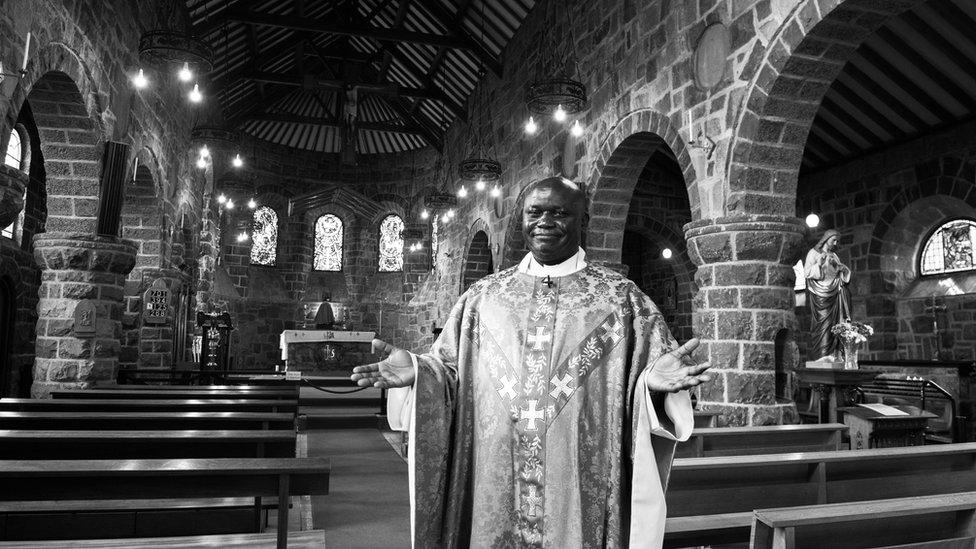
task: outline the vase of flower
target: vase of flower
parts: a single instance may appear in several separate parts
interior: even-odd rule
[[[844,367],[845,370],[858,370],[858,352],[861,345],[866,342],[868,337],[873,335],[873,328],[866,324],[848,319],[837,324],[831,328],[831,332],[839,338],[842,344]]]
[[[844,370],[858,370],[858,355],[860,343],[852,339],[843,339],[844,365]]]

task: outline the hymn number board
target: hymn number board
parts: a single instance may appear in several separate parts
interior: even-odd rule
[[[146,324],[165,324],[169,315],[170,303],[170,291],[162,279],[156,279],[145,292],[143,298],[143,322]]]

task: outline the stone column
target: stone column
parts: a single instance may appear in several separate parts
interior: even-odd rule
[[[795,416],[795,405],[775,402],[775,340],[778,332],[784,329],[796,331],[797,324],[794,309],[793,272],[791,262],[802,243],[805,229],[802,221],[793,217],[761,215],[699,220],[685,225],[689,257],[698,266],[696,281],[699,289],[694,300],[693,324],[695,335],[703,340],[702,353],[711,363],[713,380],[701,388],[700,404],[723,412],[724,425],[758,425],[792,423]]]
[[[125,277],[134,267],[137,247],[133,242],[119,238],[65,233],[43,233],[34,237],[34,257],[42,272],[38,317],[34,379],[31,393],[34,398],[47,398],[52,390],[86,388],[96,383],[114,382],[119,360]],[[94,335],[80,337],[75,336],[74,312],[82,300],[91,300],[95,309]]]

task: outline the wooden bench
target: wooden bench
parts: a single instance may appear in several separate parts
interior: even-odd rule
[[[694,422],[694,429],[705,428],[715,428],[717,423],[717,419],[721,412],[714,411],[696,410],[693,412]]]
[[[843,435],[848,427],[842,424],[822,424],[818,425],[797,425],[750,427],[709,428],[695,429],[688,441],[678,444],[676,450],[676,458],[739,455],[752,455],[791,452],[840,450]]]
[[[847,502],[887,498],[956,493],[976,486],[976,443],[935,446],[823,452],[676,459],[673,464],[667,495],[668,514],[665,547],[681,547],[748,541],[753,509]]]
[[[976,491],[954,494],[890,499],[849,503],[755,510],[751,544],[752,549],[799,549],[828,547],[840,549],[891,546],[910,548],[973,549],[976,539]]]
[[[86,540],[72,540],[72,547],[80,549],[158,549],[162,548],[183,549],[269,549],[277,546],[277,533],[259,533],[257,534],[230,534],[195,536],[112,539]],[[293,549],[325,549],[325,532],[321,530],[288,532],[287,546]],[[29,542],[0,542],[0,549],[65,549],[64,541],[33,541]]]
[[[159,430],[192,429],[210,430],[255,429],[295,429],[296,417],[291,413],[229,412],[159,412],[127,411],[115,412],[65,412],[43,411],[18,412],[0,411],[0,429],[61,430]]]
[[[231,458],[262,457],[277,458],[296,457],[296,432],[287,430],[176,430],[140,431],[34,430],[0,430],[0,459],[42,459],[56,456],[60,459],[138,459],[207,458],[220,457]]]
[[[166,411],[183,412],[190,411],[213,412],[261,412],[298,414],[298,400],[237,399],[233,398],[222,399],[214,398],[187,398],[175,397],[171,399],[148,398],[144,399],[30,399],[8,398],[0,399],[0,411],[55,411],[70,412],[101,411],[132,411],[161,412]]]
[[[292,388],[252,389],[223,388],[215,389],[209,387],[197,388],[161,389],[157,387],[151,387],[152,390],[146,389],[95,389],[60,391],[55,391],[51,393],[53,399],[168,399],[249,399],[298,401],[298,391],[297,386]]]
[[[110,460],[0,460],[0,501],[40,502],[92,500],[92,509],[97,509],[97,500],[140,500],[151,494],[154,499],[175,499],[223,497],[244,498],[277,497],[278,517],[277,547],[286,548],[288,541],[287,529],[290,497],[302,495],[323,495],[328,493],[330,462],[324,458],[257,459],[222,459],[135,460],[120,461]],[[53,539],[57,525],[51,524],[40,532],[48,539]],[[8,514],[0,526],[6,529],[11,518]]]

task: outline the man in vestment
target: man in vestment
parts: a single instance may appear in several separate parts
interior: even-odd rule
[[[588,264],[579,243],[585,212],[585,195],[577,185],[560,177],[534,182],[525,193],[523,230],[530,252],[519,265],[480,280],[460,297],[429,353],[416,355],[374,339],[374,348],[390,354],[379,363],[355,367],[352,377],[359,385],[389,388],[389,417],[392,428],[408,429],[413,541],[416,548],[494,548],[661,547],[665,520],[664,492],[676,441],[688,439],[694,423],[688,388],[708,380],[704,366],[683,364],[698,343],[695,339],[678,348],[655,304],[627,278],[603,266]]]

